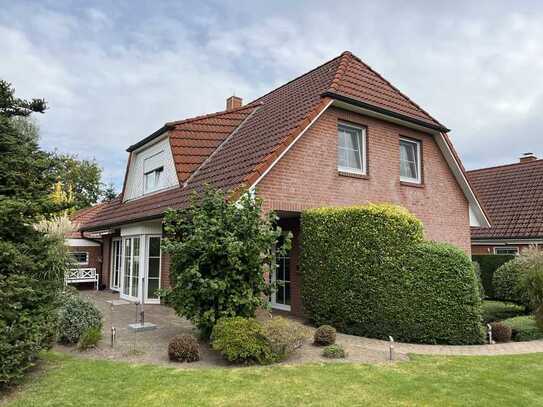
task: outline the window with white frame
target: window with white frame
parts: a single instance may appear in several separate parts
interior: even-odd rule
[[[366,174],[366,165],[365,140],[366,134],[364,128],[343,123],[338,125],[338,171],[360,174]]]
[[[519,250],[518,247],[495,247],[494,250],[494,254],[501,255],[517,255],[519,254]]]
[[[86,252],[72,252],[71,255],[74,260],[77,264],[84,265],[88,264],[88,253]]]
[[[144,193],[152,192],[157,190],[162,187],[162,177],[164,169],[164,154],[162,150],[152,156],[145,159],[143,164],[144,174]]]
[[[400,140],[400,180],[402,181],[416,183],[421,183],[421,142],[414,140],[402,138]]]

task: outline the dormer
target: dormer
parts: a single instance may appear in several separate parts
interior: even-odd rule
[[[172,153],[170,145],[168,131],[160,137],[152,140],[131,151],[130,160],[126,182],[126,186],[123,197],[124,201],[132,200],[174,187],[178,187],[179,183]]]

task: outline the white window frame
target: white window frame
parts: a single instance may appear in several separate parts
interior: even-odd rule
[[[161,184],[164,171],[164,168],[165,167],[161,166],[156,168],[145,173],[144,174],[143,185],[144,183],[144,193],[148,193],[156,191],[162,188],[161,187],[160,183]],[[155,177],[154,178],[154,183],[152,188],[148,188],[148,185],[147,178],[151,176]],[[161,174],[159,175],[158,176],[158,181],[157,178],[157,174]]]
[[[339,133],[340,127],[345,127],[354,129],[360,131],[359,150],[359,156],[362,169],[356,168],[344,167],[339,165],[339,160],[337,165],[338,171],[346,173],[350,173],[360,175],[367,175],[366,150],[366,131],[365,127],[353,125],[348,123],[340,122],[337,127],[337,146],[338,152],[340,148],[339,143]],[[336,158],[338,155],[336,153]]]
[[[418,184],[422,184],[422,168],[421,145],[421,141],[407,138],[403,137],[400,137],[400,146],[402,142],[413,144],[416,146],[416,160],[417,176],[416,178],[406,177],[401,175],[401,164],[400,167],[400,181],[405,182]]]
[[[497,255],[509,255],[513,253],[498,253],[498,250],[502,249],[509,250],[513,250],[516,252],[512,254],[515,255],[519,255],[520,252],[518,247],[508,246],[502,246],[498,247],[494,247],[494,254]]]
[[[76,264],[81,265],[88,265],[89,263],[89,252],[77,251],[70,253],[72,257],[73,257]],[[83,262],[75,261],[75,254],[85,254],[86,261]]]

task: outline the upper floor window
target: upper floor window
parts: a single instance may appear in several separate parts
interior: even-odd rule
[[[145,159],[143,164],[144,176],[144,193],[152,192],[161,188],[162,184],[162,177],[164,169],[163,152],[164,151],[160,151],[152,156]]]
[[[70,253],[75,262],[79,264],[84,265],[88,264],[88,253],[86,252],[74,252]]]
[[[365,138],[366,136],[364,128],[354,126],[345,124],[340,124],[338,127],[338,170],[340,171],[361,174],[366,174],[366,167]]]
[[[415,140],[400,138],[400,180],[403,181],[421,184],[421,145],[420,141],[415,141]]]

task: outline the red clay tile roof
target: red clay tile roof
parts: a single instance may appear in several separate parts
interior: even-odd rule
[[[529,162],[512,164],[476,170],[467,172],[469,179],[476,190],[489,215],[492,224],[492,228],[472,228],[471,234],[473,239],[514,239],[543,238],[543,159]]]
[[[228,111],[219,112],[213,114],[180,121],[167,123],[166,125],[170,130],[170,143],[179,180],[181,184],[187,180],[190,176],[233,131],[260,105],[253,104]]]
[[[70,219],[76,230],[72,232],[66,234],[65,238],[82,238],[86,237],[95,238],[98,236],[86,235],[80,231],[81,227],[90,221],[95,218],[98,213],[107,203],[100,203],[89,207],[81,209],[73,213],[70,217]]]
[[[210,184],[225,191],[229,191],[253,184],[288,146],[329,104],[332,98],[344,97],[436,128],[445,129],[438,122],[350,52],[344,52],[339,56],[261,97],[242,108],[170,123],[140,142],[130,147],[129,152],[170,129],[170,141],[181,188],[156,194],[128,202],[115,201],[103,208],[85,227],[94,229],[160,215],[167,207],[180,207],[186,204],[192,190],[200,190],[204,184]]]

